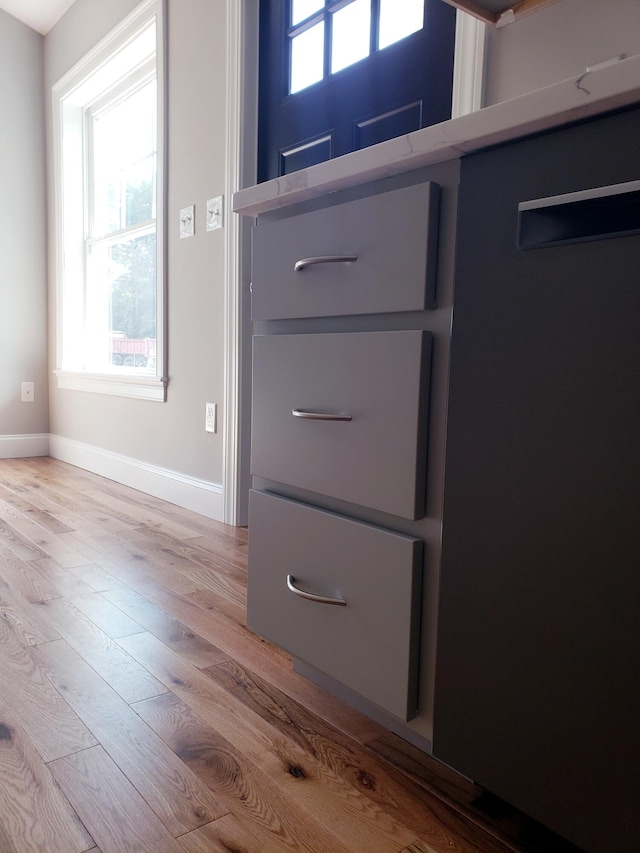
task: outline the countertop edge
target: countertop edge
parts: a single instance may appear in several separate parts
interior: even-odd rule
[[[311,199],[323,194],[453,159],[495,145],[634,104],[640,100],[640,54],[611,65],[586,70],[580,75],[499,104],[423,129],[270,181],[240,190],[233,194],[232,209],[236,213],[254,217],[260,214]]]

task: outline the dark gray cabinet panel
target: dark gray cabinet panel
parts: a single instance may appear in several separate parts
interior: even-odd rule
[[[345,684],[381,708],[406,721],[416,714],[418,640],[422,553],[422,541],[275,496],[253,491],[250,497],[251,544],[249,554],[248,626],[304,661]],[[297,586],[308,593],[345,600],[346,606],[322,604],[299,597],[287,588],[287,575],[292,575]]]
[[[408,518],[417,518],[424,514],[429,361],[431,336],[422,330],[304,335],[254,336],[253,379],[252,475]],[[296,417],[293,413],[325,414],[327,419]],[[331,419],[347,415],[351,420]]]
[[[636,180],[640,177],[640,112],[635,110],[467,158],[462,163],[445,477],[442,567],[435,699],[434,754],[591,853],[636,853],[640,848],[640,527],[640,236],[627,236],[521,251],[515,246],[519,202]]]
[[[276,221],[261,223],[253,230],[252,319],[267,319],[368,314],[421,310],[433,304],[437,253],[439,187],[432,183],[422,183]],[[312,264],[299,271],[294,270],[295,264],[305,258],[357,255],[357,261]]]

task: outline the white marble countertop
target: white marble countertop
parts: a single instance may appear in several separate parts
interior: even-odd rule
[[[640,102],[640,55],[624,59],[614,64],[588,69],[582,74],[522,96],[334,159],[236,192],[233,196],[232,208],[236,213],[252,216],[313,198],[329,192],[456,158],[480,149]]]

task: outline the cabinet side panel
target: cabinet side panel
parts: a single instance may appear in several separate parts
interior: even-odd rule
[[[635,110],[478,155],[462,162],[445,481],[443,545],[435,705],[434,754],[591,853],[640,850],[639,767],[640,672],[640,537],[637,532],[640,509],[640,335],[637,328],[640,315],[640,237],[627,237],[524,251],[516,249],[517,208],[520,202],[639,178],[640,111]]]

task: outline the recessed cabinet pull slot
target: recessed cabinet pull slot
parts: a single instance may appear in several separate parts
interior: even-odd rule
[[[352,421],[352,416],[345,413],[333,413],[309,411],[297,409],[292,409],[292,415],[295,417],[304,419],[330,421]]]
[[[640,179],[629,182],[522,202],[518,206],[517,247],[522,250],[554,246],[565,244],[636,235],[640,232]]]
[[[334,263],[352,263],[358,260],[358,255],[352,254],[347,254],[343,255],[330,255],[314,257],[311,257],[299,260],[294,264],[294,271],[298,272],[303,270],[307,267],[321,264]]]
[[[287,586],[290,591],[299,597],[318,603],[340,606],[346,606],[347,602],[343,599],[326,597],[306,592],[295,586],[295,579],[290,573],[287,577]]]

